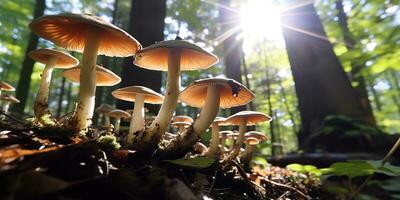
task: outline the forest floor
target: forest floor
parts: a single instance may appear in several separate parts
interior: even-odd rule
[[[134,151],[111,149],[112,145],[106,145],[95,140],[85,139],[72,136],[70,132],[59,128],[37,128],[23,121],[8,116],[0,121],[0,195],[0,199],[117,199],[121,200],[146,199],[171,199],[175,200],[186,199],[289,199],[332,199],[322,186],[318,178],[310,174],[300,173],[283,168],[271,166],[266,168],[254,165],[250,170],[234,161],[228,164],[202,159],[190,158],[182,159],[184,164],[174,161],[157,160],[151,157],[146,158],[138,157]],[[93,129],[93,134],[103,134],[102,130]]]

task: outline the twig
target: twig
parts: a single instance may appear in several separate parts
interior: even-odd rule
[[[261,177],[261,181],[262,180],[271,185],[275,187],[277,187],[281,189],[287,190],[297,193],[300,197],[301,195],[302,199],[311,199],[311,197],[310,197],[297,189],[288,185],[279,183],[276,182],[263,177]]]
[[[237,168],[240,175],[243,179],[248,185],[252,185],[256,187],[261,191],[262,191],[262,194],[253,188],[254,191],[253,192],[259,197],[264,197],[261,199],[265,199],[265,195],[263,194],[266,194],[265,188],[262,187],[257,184],[254,183],[250,180],[249,179],[245,171],[236,161],[232,160],[230,162]]]
[[[385,156],[381,162],[381,166],[379,167],[384,167],[384,166],[388,160],[392,155],[400,146],[400,136],[396,142]],[[373,173],[367,177],[364,181],[356,190],[350,198],[350,200],[354,199],[358,194],[367,184],[372,178],[374,175],[374,173]]]
[[[208,191],[208,194],[210,194],[214,186],[216,181],[217,175],[218,170],[215,170],[214,177],[210,187]]]
[[[289,193],[289,191],[286,191],[286,192],[282,194],[282,195],[277,198],[277,200],[281,200],[285,198],[283,197],[286,197]]]

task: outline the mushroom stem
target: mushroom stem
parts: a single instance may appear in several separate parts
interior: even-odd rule
[[[2,106],[2,111],[5,113],[7,113],[9,109],[11,102],[7,101],[8,102],[4,102]]]
[[[210,147],[209,146],[208,150],[205,155],[209,157],[216,157],[219,152],[218,153],[219,147],[219,127],[218,123],[212,123],[211,131],[212,135]]]
[[[134,108],[133,115],[131,118],[129,133],[127,137],[128,143],[131,143],[134,138],[134,133],[144,129],[145,124],[144,113],[144,100],[145,96],[143,95],[137,94],[135,98],[135,103]]]
[[[256,145],[247,143],[246,144],[245,150],[242,156],[241,157],[241,161],[246,165],[248,165],[252,159],[253,157],[254,152],[256,148]]]
[[[222,138],[220,140],[220,147],[219,145],[220,149],[220,153],[222,154],[225,153],[225,146],[226,138],[228,138],[224,135],[222,135]]]
[[[185,125],[180,124],[179,126],[178,124],[178,134],[180,134],[184,132],[185,130]]]
[[[237,157],[240,151],[240,149],[244,140],[244,136],[246,131],[247,131],[247,128],[246,123],[247,125],[247,120],[245,119],[241,119],[239,129],[239,133],[238,138],[237,138],[227,159],[230,160],[236,159],[234,158]]]
[[[117,133],[118,133],[120,128],[120,124],[121,118],[117,117],[119,118],[115,118],[114,132]]]
[[[171,119],[174,111],[177,105],[180,89],[180,71],[181,49],[170,49],[168,53],[168,74],[166,88],[165,97],[162,105],[156,118],[150,126],[149,129],[149,133],[144,136],[144,141],[150,141],[154,140],[157,144],[160,139],[162,135],[166,130]]]
[[[100,39],[99,33],[97,28],[90,28],[86,30],[86,37],[85,46],[83,52],[82,62],[81,67],[80,79],[79,96],[77,108],[74,118],[74,123],[75,129],[81,131],[85,131],[90,126],[95,104],[96,77],[96,63]]]
[[[106,115],[104,115],[104,123],[106,127],[109,127],[110,125],[110,117]]]
[[[41,120],[40,119],[47,114],[51,114],[49,110],[48,106],[49,88],[52,76],[52,72],[54,68],[57,58],[51,57],[50,57],[41,75],[41,80],[40,85],[34,104],[34,112],[36,117],[40,122]]]

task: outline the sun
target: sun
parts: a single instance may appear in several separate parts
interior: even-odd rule
[[[270,0],[249,0],[240,6],[240,24],[243,32],[243,36],[245,40],[252,42],[257,42],[267,40],[276,40],[281,37],[280,13],[280,9],[274,1]]]

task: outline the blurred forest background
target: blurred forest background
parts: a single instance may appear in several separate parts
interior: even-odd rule
[[[260,155],[280,154],[297,151],[311,137],[322,132],[326,134],[334,132],[335,127],[329,126],[329,120],[334,120],[355,125],[357,129],[346,129],[346,136],[370,133],[393,134],[400,130],[400,29],[400,2],[395,0],[321,0],[315,1],[231,0],[192,0],[188,1],[154,0],[15,0],[0,3],[0,79],[8,82],[17,87],[17,96],[22,102],[13,106],[13,111],[33,115],[32,106],[44,65],[35,63],[26,56],[27,52],[37,47],[55,48],[52,44],[31,34],[28,25],[36,17],[64,12],[88,13],[102,17],[127,31],[145,46],[161,40],[172,39],[177,35],[215,53],[220,59],[219,64],[207,70],[182,73],[182,87],[186,86],[197,79],[215,76],[223,76],[236,79],[241,82],[254,92],[257,98],[246,108],[239,108],[235,110],[220,110],[220,116],[227,116],[241,109],[256,110],[271,115],[274,120],[257,128],[269,135],[271,140],[261,145]],[[110,94],[112,90],[129,85],[140,84],[148,86],[157,91],[162,91],[165,79],[160,72],[151,72],[133,67],[132,58],[102,58],[98,60],[100,64],[120,75],[123,79],[122,84],[112,87],[98,87],[96,97],[96,104],[107,103],[124,107],[123,102],[116,102]],[[73,110],[79,87],[62,77],[61,70],[54,70],[50,99],[50,109],[59,117]],[[198,110],[181,104],[175,114],[186,114],[194,118]],[[154,113],[156,108],[149,108]],[[79,58],[78,53],[72,55]]]

